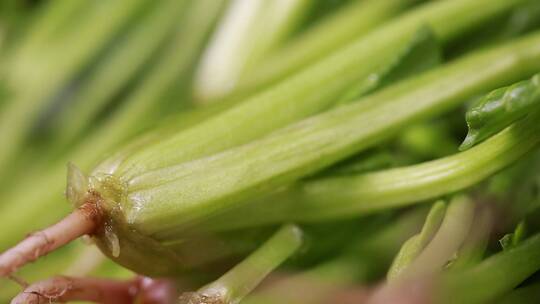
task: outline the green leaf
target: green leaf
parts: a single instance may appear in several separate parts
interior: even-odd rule
[[[438,65],[442,62],[442,51],[438,41],[435,35],[429,26],[425,25],[418,29],[411,39],[395,57],[378,71],[370,75],[359,85],[355,85],[347,91],[343,97],[342,102],[346,103],[368,94],[407,77],[430,69]]]
[[[501,88],[493,91],[485,97],[480,99],[466,114],[466,119],[469,129],[467,136],[461,146],[459,150],[466,150],[504,129],[506,127],[525,116],[531,111],[540,107],[540,74],[537,74],[529,80],[519,82],[510,86]]]

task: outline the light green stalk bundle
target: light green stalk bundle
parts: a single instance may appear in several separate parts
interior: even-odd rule
[[[535,47],[538,38],[534,36],[512,44],[471,56],[368,97],[364,100],[317,116],[249,144],[225,151],[214,156],[176,165],[170,166],[182,158],[174,148],[169,152],[163,147],[180,145],[200,130],[214,129],[214,125],[238,113],[251,103],[246,102],[191,128],[174,135],[170,140],[143,148],[140,152],[130,151],[132,156],[107,162],[95,169],[88,180],[82,177],[75,183],[79,199],[73,199],[77,205],[84,203],[86,197],[85,190],[93,189],[92,193],[99,193],[100,201],[104,210],[109,210],[112,222],[118,222],[110,228],[121,229],[113,234],[121,241],[125,239],[122,232],[128,224],[130,230],[138,232],[163,244],[172,244],[182,238],[178,233],[204,219],[239,205],[244,200],[264,193],[280,185],[285,185],[351,154],[368,147],[393,134],[403,125],[426,116],[442,112],[472,95],[511,81],[524,75],[530,74],[529,69],[536,68],[533,64],[539,56]],[[109,247],[109,254],[126,256],[126,263],[133,267],[149,264],[132,261],[142,258],[136,250],[132,251],[129,245],[120,244],[120,252]],[[160,263],[169,271],[174,271],[162,257],[153,265],[152,271],[161,270]],[[146,159],[146,155],[160,155],[159,159]],[[208,137],[213,139],[215,133],[206,133]],[[188,147],[182,146],[185,157]],[[397,111],[401,115],[386,115]],[[199,137],[197,147],[204,139]],[[337,138],[335,134],[348,134]],[[520,150],[514,149],[518,157]],[[149,249],[143,255],[151,254]],[[156,246],[143,246],[148,249]],[[171,153],[171,157],[162,156]],[[530,141],[530,148],[535,142]]]
[[[120,263],[141,273],[156,275],[172,275],[183,272],[235,252],[236,248],[217,246],[214,251],[209,248],[204,257],[189,257],[190,234],[200,235],[204,238],[213,238],[212,234],[207,235],[204,222],[226,211],[249,203],[249,199],[262,195],[312,173],[340,159],[366,148],[395,133],[405,124],[443,111],[457,105],[468,97],[508,81],[508,77],[531,74],[528,70],[522,70],[523,61],[515,61],[515,53],[518,49],[524,60],[539,58],[536,48],[539,37],[535,35],[496,49],[482,52],[406,81],[370,96],[361,101],[326,112],[280,130],[258,140],[206,157],[160,169],[148,170],[139,160],[138,167],[128,166],[130,159],[116,158],[97,167],[88,177],[74,169],[70,170],[68,196],[75,205],[96,205],[99,210],[101,224],[105,227],[97,241],[99,246],[111,257]],[[529,120],[515,126],[523,136],[512,140],[504,138],[504,134],[492,140],[497,144],[510,148],[515,154],[501,159],[497,166],[501,169],[536,145],[539,135],[536,128],[531,128]],[[332,208],[325,206],[326,217],[320,216],[318,220],[335,217]],[[145,147],[145,152],[156,151],[163,152],[159,144]],[[494,66],[493,61],[498,61],[501,65]],[[462,163],[449,163],[458,166]]]
[[[246,100],[235,101],[236,106],[220,104],[201,115],[193,113],[192,118],[177,118],[199,122],[172,136],[161,136],[156,147],[162,157],[144,149],[134,149],[119,170],[132,170],[144,164],[145,170],[183,162],[209,155],[245,143],[293,122],[329,108],[339,102],[344,90],[356,86],[384,68],[417,34],[420,27],[429,26],[437,39],[446,42],[470,28],[519,5],[521,1],[490,1],[489,9],[476,9],[480,3],[461,0],[434,2],[418,8],[361,38],[314,65],[286,79],[281,83]],[[50,186],[40,183],[34,186],[34,180],[30,180],[6,195],[4,199],[15,203],[2,207],[0,221],[10,223],[8,232],[0,240],[0,246],[4,248],[11,245],[29,229],[35,229],[56,219],[58,215],[42,216],[45,210],[51,210],[56,204],[54,199],[42,199],[50,194]],[[153,81],[155,88],[142,90],[142,86],[136,93],[141,93],[142,97],[135,98],[137,106],[129,107],[116,121],[106,125],[103,132],[89,140],[70,156],[72,160],[85,169],[92,164],[87,155],[97,149],[103,151],[125,134],[120,130],[127,130],[146,115],[148,107],[141,106],[141,100],[153,100],[146,96],[155,94],[158,81],[176,65],[166,64],[162,67],[168,71],[157,74]],[[59,181],[61,170],[55,167],[50,176],[43,177],[44,181]],[[40,221],[19,219],[14,222],[13,213]],[[26,192],[27,187],[38,187],[38,191]],[[32,223],[32,227],[21,227],[20,222]],[[358,58],[370,58],[368,63]],[[267,113],[272,113],[272,119],[267,119]],[[189,122],[179,122],[185,125],[193,124]]]
[[[341,160],[374,146],[395,135],[406,126],[455,108],[471,97],[530,76],[540,68],[540,34],[535,34],[498,47],[475,53],[428,72],[407,79],[378,92],[329,110],[341,97],[341,93],[383,66],[383,62],[395,53],[394,47],[403,45],[426,23],[438,39],[447,41],[467,28],[517,5],[519,1],[482,1],[448,0],[429,4],[413,11],[266,91],[228,107],[192,116],[198,123],[182,122],[141,137],[99,164],[86,174],[70,164],[68,174],[67,198],[77,209],[62,221],[46,230],[54,240],[44,245],[37,234],[0,256],[0,275],[8,275],[29,261],[20,259],[20,252],[43,254],[84,234],[91,234],[102,251],[121,265],[145,275],[175,277],[209,271],[212,265],[252,252],[268,234],[268,229],[246,229],[228,233],[232,226],[257,228],[267,223],[282,224],[292,220],[302,222],[318,222],[355,216],[369,211],[420,201],[468,187],[512,163],[539,144],[540,134],[535,114],[531,114],[479,145],[457,155],[412,167],[372,173],[347,179],[302,180]],[[245,260],[219,279],[184,301],[202,303],[210,299],[216,303],[236,303],[270,271],[296,251],[301,242],[298,227],[286,225]],[[303,186],[323,199],[271,201],[273,195],[304,195]],[[220,218],[228,212],[244,211],[255,205],[258,209],[248,217],[220,224]],[[343,191],[344,195],[331,206],[327,199]],[[464,213],[469,209],[451,207],[447,214]],[[344,192],[348,183],[364,183],[364,188],[352,188]],[[354,58],[358,55],[374,56],[368,63]],[[199,243],[206,245],[203,253],[197,250]],[[466,206],[464,202],[451,205]]]

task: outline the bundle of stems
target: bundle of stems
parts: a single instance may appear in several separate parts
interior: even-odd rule
[[[26,9],[13,5],[0,16],[0,32],[5,32],[0,56],[0,224],[0,275],[14,282],[0,286],[2,302],[24,289],[11,303],[70,301],[109,303],[325,303],[329,302],[388,303],[398,299],[404,303],[515,303],[538,290],[533,274],[540,269],[537,219],[539,182],[535,167],[540,141],[540,41],[535,0],[346,1],[330,12],[312,18],[309,13],[328,6],[303,0],[114,1],[103,3],[65,0],[35,4]],[[83,236],[101,251],[71,241]],[[283,270],[272,283],[262,282],[283,264]],[[288,290],[313,288],[312,295]],[[69,204],[59,204],[63,187]],[[26,265],[51,252],[51,258]],[[69,276],[42,280],[59,273]],[[428,212],[422,203],[434,202]],[[85,275],[103,276],[107,279],[89,278]]]

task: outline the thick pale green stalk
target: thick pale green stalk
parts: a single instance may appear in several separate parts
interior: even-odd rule
[[[242,77],[236,85],[235,93],[241,93],[252,92],[260,88],[275,82],[303,68],[356,39],[395,16],[416,1],[412,0],[391,0],[387,1],[367,0],[353,1],[332,15],[324,19],[302,34],[273,53],[266,59],[258,64]]]
[[[213,221],[211,227],[218,229],[229,229],[287,221],[310,222],[363,215],[390,208],[396,208],[438,197],[445,194],[461,190],[471,186],[513,163],[540,143],[540,131],[533,116],[512,126],[481,144],[468,150],[455,155],[416,165],[353,176],[334,177],[298,183],[288,189],[258,200],[253,204],[234,211]],[[263,216],[256,216],[263,206],[265,211]]]
[[[70,205],[60,203],[64,199],[60,196],[65,186],[66,162],[72,161],[85,170],[90,170],[92,165],[100,159],[102,155],[126,139],[139,131],[142,126],[141,122],[151,114],[160,103],[156,103],[168,88],[174,85],[176,80],[184,73],[189,72],[189,66],[195,59],[208,33],[221,9],[223,2],[211,0],[195,1],[192,8],[188,8],[188,19],[178,31],[162,56],[137,89],[128,98],[121,109],[71,152],[54,163],[46,165],[36,172],[18,183],[16,187],[3,196],[3,200],[10,204],[2,204],[0,214],[6,230],[0,237],[0,248],[5,248],[11,245],[30,230],[37,229],[57,220],[70,209]],[[195,115],[194,120],[201,116]],[[27,215],[29,220],[24,219]]]
[[[117,46],[99,63],[98,67],[93,69],[91,74],[77,90],[70,103],[62,112],[55,125],[57,132],[54,139],[60,147],[71,141],[87,127],[98,113],[125,84],[133,78],[136,73],[171,32],[171,28],[179,23],[179,17],[187,1],[168,0],[161,2],[146,16],[129,32],[125,38],[119,41]]]
[[[437,38],[446,41],[478,23],[521,3],[517,0],[509,1],[482,1],[448,0],[431,3],[409,13],[376,31],[273,87],[210,119],[145,150],[140,151],[125,161],[117,173],[129,179],[143,172],[169,166],[221,151],[227,148],[245,143],[286,125],[326,109],[336,102],[336,97],[352,84],[360,81],[385,64],[388,59],[394,57],[396,48],[405,45],[423,24],[432,28]],[[268,113],[272,113],[271,119],[267,118]]]
[[[242,201],[293,182],[299,178],[313,173],[337,161],[369,147],[393,135],[410,123],[441,113],[458,105],[470,97],[529,75],[540,57],[540,35],[535,35],[506,46],[473,55],[449,65],[398,84],[355,103],[337,108],[278,131],[266,137],[212,156],[159,170],[149,171],[134,177],[119,170],[114,174],[127,184],[126,220],[139,231],[161,238],[173,237],[185,228],[185,224],[227,211],[242,204]],[[494,146],[504,151],[513,150],[507,156],[491,162],[490,169],[469,175],[465,182],[477,181],[522,155],[535,144],[534,138],[538,135],[532,128],[521,133],[521,140],[526,139],[519,149],[503,143],[523,143],[511,136],[501,136]],[[330,208],[323,202],[324,208],[314,208],[321,200],[309,201],[310,207],[302,200],[293,199],[294,204],[283,204],[293,208],[294,212],[285,212],[290,216],[296,215],[306,220],[320,212],[330,217],[332,212],[343,216],[345,207],[358,210],[364,207],[355,196],[354,205],[334,205]],[[403,175],[394,175],[401,183],[381,181],[373,185],[374,189],[390,185],[418,182],[423,179],[401,179]],[[478,158],[459,163],[451,163],[452,167],[467,165],[469,172],[478,167]],[[272,206],[282,206],[279,200],[273,201],[261,216],[270,218]],[[479,156],[493,155],[480,148]],[[153,154],[160,153],[169,155],[166,150],[156,149]],[[417,170],[409,174],[426,174],[424,170]],[[377,206],[384,206],[377,195]],[[444,171],[448,168],[435,167]],[[413,193],[416,200],[419,193]],[[353,191],[359,188],[349,188]]]
[[[299,18],[301,12],[311,2],[304,0],[234,0],[231,4],[213,36],[203,56],[202,61],[196,74],[194,85],[194,92],[199,102],[207,102],[212,99],[220,97],[232,90],[241,74],[249,71],[249,67],[261,60],[268,51],[272,50],[287,34],[295,29],[295,20]]]
[[[187,304],[197,304],[212,303],[233,304],[238,303],[247,295],[272,271],[293,254],[295,253],[302,243],[302,231],[297,227],[293,225],[286,225],[277,232],[266,242],[259,248],[239,264],[215,281],[202,288],[196,293],[187,293],[181,297],[180,303]]]
[[[478,265],[462,272],[449,274],[443,281],[440,287],[440,293],[438,296],[439,303],[453,303],[472,304],[491,303],[517,286],[540,268],[540,235],[535,235],[514,248],[497,254],[485,260]]]
[[[0,114],[0,140],[3,144],[0,148],[0,168],[4,167],[18,151],[28,132],[33,125],[32,123],[46,105],[46,99],[63,87],[70,78],[95,55],[98,50],[103,47],[126,22],[136,9],[140,7],[144,0],[129,1],[125,0],[95,3],[85,17],[85,21],[79,28],[76,34],[60,43],[41,50],[40,56],[28,57],[10,62],[7,82],[13,98],[8,105]]]

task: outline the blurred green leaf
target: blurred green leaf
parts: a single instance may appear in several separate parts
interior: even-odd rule
[[[514,122],[522,118],[540,106],[540,74],[537,74],[529,80],[523,81],[504,88],[497,89],[478,101],[466,114],[466,118],[469,129],[467,136],[461,146],[460,150],[466,150],[480,142],[502,130]]]

